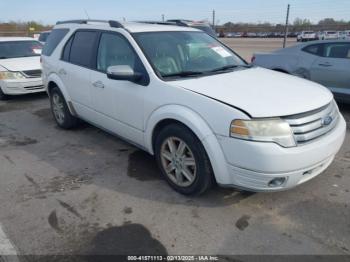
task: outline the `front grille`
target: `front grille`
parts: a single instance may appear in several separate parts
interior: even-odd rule
[[[26,77],[31,78],[37,78],[41,77],[42,73],[42,70],[38,69],[39,70],[30,70],[22,71],[22,72]]]
[[[288,122],[292,129],[296,143],[300,145],[307,143],[324,135],[334,129],[338,122],[339,118],[339,114],[337,106],[334,101],[329,104],[319,109],[310,112],[292,116],[284,117],[283,119]]]

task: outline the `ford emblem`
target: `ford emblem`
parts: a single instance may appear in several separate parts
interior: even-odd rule
[[[322,119],[322,124],[323,126],[327,126],[331,124],[333,120],[334,119],[330,116],[328,116]]]

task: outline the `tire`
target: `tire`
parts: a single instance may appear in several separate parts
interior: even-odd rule
[[[54,118],[58,126],[64,129],[71,129],[77,126],[79,122],[79,120],[71,114],[64,97],[58,87],[54,87],[51,91],[50,94],[50,98],[51,110]]]
[[[6,100],[8,99],[8,96],[5,94],[3,92],[0,86],[0,100],[3,100],[1,101]]]
[[[155,155],[157,163],[165,179],[174,190],[184,195],[193,196],[193,195],[197,196],[202,194],[208,190],[214,182],[214,178],[210,161],[204,148],[201,142],[191,130],[183,125],[174,123],[176,124],[171,124],[162,129],[155,139]],[[170,144],[172,144],[173,150],[170,149]],[[166,171],[166,167],[168,167],[169,172]],[[177,157],[175,154],[177,151]]]

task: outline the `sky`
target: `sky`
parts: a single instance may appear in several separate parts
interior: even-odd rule
[[[310,19],[313,23],[325,18],[329,18],[342,19],[350,21],[350,0],[170,0],[61,0],[0,0],[0,21],[5,22],[10,20],[17,21],[28,21],[32,20],[42,22],[46,24],[53,24],[60,20],[86,18],[87,14],[92,19],[108,19],[133,21],[138,20],[160,20],[164,13],[165,19],[178,18],[198,20],[203,20],[207,19],[212,21],[212,10],[215,9],[216,13],[216,23],[221,24],[229,21],[236,22],[261,22],[284,23],[288,2],[291,6],[290,21],[294,21],[297,17]]]

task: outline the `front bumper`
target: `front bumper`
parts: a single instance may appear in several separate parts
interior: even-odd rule
[[[18,80],[1,80],[0,83],[1,90],[2,90],[4,94],[11,95],[19,95],[32,93],[43,92],[45,91],[43,83],[41,78],[26,78],[28,79]]]
[[[223,150],[226,160],[226,164],[229,175],[227,179],[217,182],[224,186],[230,186],[237,187],[253,191],[279,191],[291,188],[306,182],[320,174],[331,164],[335,156],[341,147],[345,138],[346,128],[345,119],[341,116],[337,126],[332,131],[318,139],[308,144],[291,148],[284,148],[276,144],[246,141],[227,137],[219,137],[219,141]],[[281,186],[275,187],[270,187],[269,182],[275,178],[285,178],[286,180]]]

